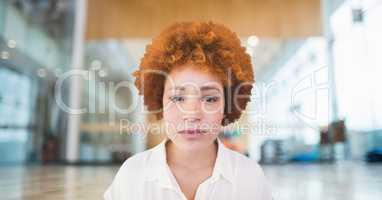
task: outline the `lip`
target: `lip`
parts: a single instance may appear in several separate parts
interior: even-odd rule
[[[206,133],[206,131],[201,129],[188,129],[180,131],[177,133],[186,134],[199,134]]]
[[[183,130],[178,132],[178,133],[187,138],[191,138],[190,139],[199,137],[206,133],[208,131],[206,131],[199,129],[186,129],[188,130]]]

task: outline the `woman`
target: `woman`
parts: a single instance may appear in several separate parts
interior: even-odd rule
[[[152,112],[164,122],[167,138],[154,148],[138,154],[126,160],[116,175],[111,185],[103,196],[108,200],[120,200],[124,199],[139,200],[166,200],[179,199],[184,200],[218,199],[266,200],[271,199],[270,186],[257,162],[226,148],[218,138],[219,133],[221,128],[237,120],[249,101],[254,77],[250,57],[240,45],[240,41],[234,32],[222,25],[210,22],[183,22],[171,25],[155,38],[147,48],[139,69],[133,74],[136,78],[135,84],[143,97],[147,110]]]

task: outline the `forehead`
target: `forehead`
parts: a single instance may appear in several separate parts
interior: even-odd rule
[[[210,88],[214,87],[217,88],[221,88],[223,87],[222,82],[217,75],[215,75],[209,72],[203,70],[195,66],[191,65],[187,65],[185,66],[181,66],[176,68],[171,71],[167,78],[165,86],[167,88],[191,88],[196,87],[201,89],[202,88]]]

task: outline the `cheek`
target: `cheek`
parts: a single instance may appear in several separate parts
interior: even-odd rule
[[[212,114],[204,114],[202,126],[203,126],[203,129],[207,129],[209,130],[211,134],[206,135],[211,139],[215,138],[220,131],[222,126],[221,125],[222,119],[223,121],[224,114],[220,113],[214,113]]]
[[[176,105],[170,102],[171,101],[164,100],[163,103],[163,119],[165,123],[170,124],[178,124],[181,122],[182,118],[182,114],[179,110]]]
[[[176,131],[176,124],[179,124],[180,121],[178,120],[182,119],[182,118],[178,116],[178,114],[175,109],[176,109],[176,106],[169,106],[163,108],[163,120],[165,127],[165,131],[168,137],[171,138],[175,139]],[[164,105],[166,105],[166,102],[164,102]]]
[[[218,102],[220,103],[210,105],[208,104],[205,105],[203,110],[204,114],[204,119],[210,123],[220,124],[223,119],[224,115],[224,101]]]
[[[223,113],[218,112],[216,113],[208,113],[204,114],[204,121],[210,124],[220,124],[223,119],[224,115]]]

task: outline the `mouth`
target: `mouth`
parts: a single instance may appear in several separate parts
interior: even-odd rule
[[[199,129],[186,129],[188,130],[183,130],[178,132],[179,134],[192,135],[196,135],[205,134],[207,131]]]

